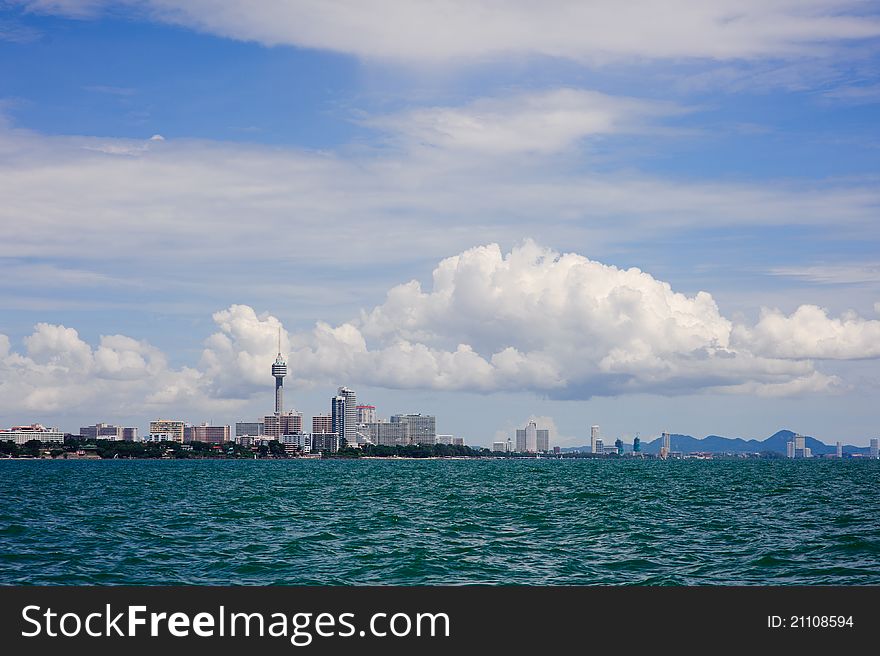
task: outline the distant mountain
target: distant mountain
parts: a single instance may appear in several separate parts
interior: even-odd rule
[[[775,452],[785,454],[788,441],[794,438],[795,433],[789,430],[781,430],[763,440],[736,438],[730,438],[714,435],[710,435],[700,439],[688,435],[670,434],[670,447],[673,452],[735,453]],[[836,446],[826,444],[810,436],[805,436],[805,445],[811,449],[814,456],[822,455],[836,452]],[[657,438],[649,442],[642,442],[642,452],[650,454],[658,454],[662,443],[662,438]],[[857,453],[867,454],[870,448],[845,445],[843,449],[844,453],[852,454]],[[590,451],[590,446],[561,448],[562,452]]]

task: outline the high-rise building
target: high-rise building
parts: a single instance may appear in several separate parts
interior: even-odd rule
[[[161,434],[169,435],[170,441],[175,441],[180,443],[184,443],[184,434],[185,424],[183,421],[158,419],[149,423],[149,431],[150,435]]]
[[[518,452],[524,452],[533,453],[547,451],[549,450],[549,430],[545,429],[538,429],[535,421],[530,421],[525,428],[516,430],[516,447]]]
[[[871,438],[869,444],[869,454],[871,458],[876,459],[880,458],[880,438]]]
[[[372,405],[356,405],[357,415],[357,424],[363,424],[376,423],[377,419],[376,407]]]
[[[345,432],[345,412],[346,398],[338,394],[331,399],[331,412],[332,432],[336,434],[339,438],[340,448],[345,446],[344,438]]]
[[[843,446],[841,441],[837,441],[836,444],[836,456],[838,459],[842,459],[843,455]]]
[[[46,443],[64,443],[64,434],[56,428],[48,428],[39,423],[25,426],[14,426],[7,430],[0,430],[0,441],[11,441],[18,445],[23,445],[30,441],[35,440]]]
[[[436,433],[436,419],[433,415],[410,414],[400,414],[392,416],[388,422],[378,422],[366,424],[364,428],[365,436],[374,444],[386,446],[404,446],[412,444],[427,445],[433,445],[438,443],[438,437]],[[450,435],[446,444],[454,444],[463,438],[456,438]]]
[[[258,421],[254,422],[236,422],[235,427],[235,436],[260,436],[264,435],[264,421]]]
[[[81,437],[89,439],[102,439],[116,441],[121,441],[124,439],[123,435],[124,427],[102,423],[97,423],[94,425],[81,427],[79,433]]]
[[[184,430],[184,443],[196,442],[214,444],[223,444],[231,441],[231,435],[230,426],[214,426],[204,423],[197,426],[187,426]]]
[[[337,431],[341,438],[340,448],[347,446],[357,447],[357,432],[358,416],[356,394],[354,390],[343,386],[338,388],[336,396],[344,398],[344,420],[342,424],[342,431]],[[334,429],[336,428],[336,424],[334,424]]]
[[[126,441],[135,442],[139,441],[138,431],[138,427],[123,427],[123,440]]]
[[[278,335],[278,351],[276,359],[271,368],[273,377],[275,378],[275,415],[281,415],[283,411],[283,379],[288,373],[286,363],[281,354],[281,329],[279,326]]]
[[[641,443],[639,435],[636,435],[633,442],[633,452],[637,454],[641,453]]]
[[[286,435],[299,433],[303,433],[303,414],[295,410],[279,414],[266,415],[263,422],[264,426],[264,435],[272,439],[279,439],[281,435]]]
[[[332,415],[329,413],[324,414],[319,414],[312,417],[312,433],[320,433],[318,434],[332,433],[333,431]]]
[[[408,443],[431,446],[437,443],[436,428],[436,417],[432,415],[412,414],[400,414],[394,415],[390,418],[390,423],[394,423],[404,425]]]
[[[321,452],[325,451],[330,452],[336,452],[339,448],[339,439],[336,433],[313,433],[311,437],[311,452]]]
[[[550,449],[549,444],[549,429],[537,429],[537,448],[538,452],[549,452]]]
[[[795,442],[793,438],[786,443],[786,454],[787,458],[792,459],[795,457]]]
[[[619,437],[618,439],[616,439],[614,444],[617,450],[617,455],[622,456],[624,453],[624,446],[622,441]]]
[[[377,445],[386,446],[405,446],[410,444],[408,430],[408,425],[396,422],[378,422],[365,425],[365,430],[371,442]]]
[[[599,433],[600,429],[599,425],[592,425],[591,428],[591,453],[597,453],[596,443],[599,438]]]
[[[664,431],[662,434],[662,444],[660,452],[660,457],[664,459],[668,458],[671,450],[671,437],[669,431]]]
[[[597,437],[593,445],[593,453],[604,454],[604,444],[602,439]]]

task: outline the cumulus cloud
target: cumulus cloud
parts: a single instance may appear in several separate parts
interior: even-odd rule
[[[450,0],[440,3],[429,0],[338,0],[331,2],[324,0],[178,0],[21,0],[17,3],[36,11],[60,13],[80,18],[93,15],[100,6],[133,6],[158,19],[227,37],[270,45],[289,45],[348,53],[364,58],[411,62],[466,61],[522,54],[556,57],[597,64],[622,59],[665,58],[691,58],[732,59],[737,58],[815,56],[818,47],[834,42],[868,38],[880,34],[877,17],[865,11],[863,3],[846,0],[727,0],[716,1],[680,0],[659,3],[648,0],[632,0],[624,12],[614,0],[599,0],[587,3],[574,0],[499,3],[492,0]]]
[[[734,337],[737,342],[748,346],[753,352],[776,358],[852,359],[880,358],[880,321],[863,319],[851,311],[838,318],[829,317],[826,309],[813,305],[802,305],[788,317],[777,309],[763,309],[758,322],[754,327],[738,326]]]
[[[310,331],[290,332],[270,313],[259,314],[248,305],[233,305],[212,315],[217,331],[206,339],[200,361],[192,367],[171,367],[163,353],[151,344],[122,335],[103,335],[96,346],[89,345],[73,328],[41,322],[23,341],[24,351],[15,350],[6,335],[0,335],[0,410],[58,410],[69,405],[100,405],[143,412],[171,407],[227,409],[265,391],[279,339],[289,365],[289,386],[362,384],[398,389],[423,389],[484,392],[527,391],[560,399],[647,392],[668,395],[707,391],[783,396],[833,391],[845,387],[845,381],[816,369],[813,359],[880,358],[880,322],[849,314],[833,319],[821,308],[804,304],[789,316],[766,309],[754,327],[735,323],[723,316],[711,295],[703,291],[688,297],[639,269],[619,269],[573,253],[559,253],[528,240],[505,253],[496,243],[472,248],[438,263],[428,290],[414,280],[390,289],[384,302],[337,326],[319,320]]]
[[[64,411],[72,408],[101,406],[103,411],[120,414],[182,403],[197,407],[218,407],[204,392],[202,373],[190,367],[170,368],[162,351],[145,342],[121,335],[101,336],[95,348],[81,338],[76,330],[62,325],[38,323],[31,334],[23,339],[25,349],[23,353],[12,350],[8,336],[0,335],[0,410],[7,413]]]
[[[688,297],[639,269],[618,269],[572,253],[560,254],[529,241],[505,253],[495,244],[473,248],[442,261],[435,269],[430,290],[413,281],[391,288],[384,303],[362,313],[358,319],[334,327],[320,321],[311,332],[283,336],[283,344],[288,344],[293,381],[329,384],[342,380],[387,387],[477,391],[526,390],[559,398],[582,398],[640,392],[676,395],[707,389],[777,395],[833,390],[843,383],[838,378],[818,372],[810,360],[815,354],[806,348],[768,354],[765,343],[751,338],[745,331],[764,331],[763,323],[752,329],[736,326],[721,314],[712,296],[704,291]],[[264,385],[266,363],[271,361],[279,321],[268,315],[258,316],[250,306],[234,306],[214,316],[221,330],[208,340],[203,357],[209,376]],[[870,349],[861,357],[875,357]]]

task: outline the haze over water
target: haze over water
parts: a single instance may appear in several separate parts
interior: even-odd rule
[[[401,461],[117,461],[2,461],[0,470],[0,584],[652,584],[880,584],[880,461],[825,461],[447,460]]]

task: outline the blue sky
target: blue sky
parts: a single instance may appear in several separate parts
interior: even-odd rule
[[[307,416],[326,411],[335,386],[348,384],[385,416],[398,412],[434,412],[440,429],[483,445],[534,416],[553,426],[557,444],[583,444],[595,422],[610,436],[672,432],[763,437],[783,426],[827,440],[864,444],[875,434],[880,330],[878,59],[880,21],[870,2],[670,2],[659,16],[652,3],[635,3],[625,16],[610,3],[452,3],[440,14],[429,4],[132,0],[123,2],[42,0],[0,2],[0,292],[0,425],[40,422],[72,430],[97,420],[145,425],[159,415],[231,423],[269,412],[274,336],[280,323],[293,373],[287,398]]]

